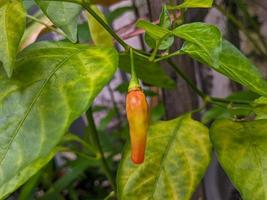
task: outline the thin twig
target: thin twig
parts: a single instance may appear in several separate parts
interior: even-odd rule
[[[91,10],[90,4],[83,4],[83,6],[97,21],[102,25],[105,30],[109,32],[116,41],[123,46],[126,51],[128,51],[130,48],[130,46],[121,39],[112,29],[103,19],[99,16],[98,15],[92,8]]]
[[[116,191],[116,185],[115,180],[113,176],[110,168],[109,167],[105,157],[104,154],[102,147],[100,143],[100,142],[95,124],[92,112],[92,111],[91,107],[86,113],[87,118],[88,122],[88,135],[89,133],[91,137],[94,143],[94,144],[98,150],[100,156],[102,167],[104,171],[104,172],[108,179],[113,189]]]

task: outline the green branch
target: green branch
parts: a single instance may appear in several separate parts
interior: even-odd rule
[[[207,95],[206,95],[199,89],[197,87],[185,74],[185,73],[180,70],[169,58],[167,61],[169,64],[175,71],[178,75],[180,75],[191,88],[204,100],[207,98]]]
[[[130,46],[121,39],[112,29],[103,19],[99,16],[98,15],[92,8],[91,10],[90,4],[82,4],[83,7],[98,21],[103,27],[107,32],[109,32],[116,41],[123,46],[126,51],[128,51],[130,48]]]
[[[134,62],[134,53],[132,47],[130,50],[130,55],[131,71],[131,79],[129,84],[128,91],[133,90],[131,89],[139,88],[140,86],[139,81],[136,74]]]
[[[160,57],[154,60],[154,62],[157,62],[168,59],[175,56],[184,54],[181,50],[177,50],[179,51],[176,51],[167,55],[163,56]]]
[[[109,167],[104,155],[104,153],[101,145],[100,142],[95,124],[93,117],[92,109],[90,108],[86,113],[87,118],[88,122],[88,135],[89,133],[94,144],[97,149],[101,160],[101,164],[104,172],[108,179],[111,185],[115,192],[116,190],[116,185],[114,177],[113,177],[111,169]]]

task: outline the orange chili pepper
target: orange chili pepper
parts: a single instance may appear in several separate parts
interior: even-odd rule
[[[140,87],[135,87],[137,88],[131,88],[128,92],[126,99],[126,109],[128,121],[130,129],[131,149],[131,157],[132,161],[136,164],[141,164],[144,160],[145,151],[146,145],[147,133],[149,125],[149,109],[147,101],[143,91],[142,91]]]

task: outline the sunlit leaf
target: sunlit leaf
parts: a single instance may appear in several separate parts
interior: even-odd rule
[[[219,30],[216,26],[204,23],[197,22],[195,23],[185,24],[180,26],[173,30],[174,35],[185,40],[185,43],[183,47],[182,46],[182,51],[203,62],[215,67],[218,65],[219,59],[219,54],[221,50],[221,44],[222,38],[221,34]]]
[[[101,24],[91,15],[88,12],[88,22],[92,39],[94,43],[96,46],[111,47],[113,46],[113,39],[109,32],[105,30]],[[97,6],[91,6],[91,9],[106,22],[106,20],[105,16],[100,10]]]
[[[213,1],[214,0],[186,0],[181,4],[176,6],[172,6],[169,8],[174,9],[189,8],[208,8],[212,7]]]
[[[267,192],[266,181],[267,173],[266,168],[267,152],[266,148],[267,142],[267,120],[259,120],[247,122],[236,122],[224,119],[225,120],[220,120],[214,123],[210,131],[211,139],[221,165],[231,180],[231,181],[241,194],[243,200],[263,200],[267,199]]]
[[[12,75],[13,70],[15,62],[16,55],[19,47],[20,41],[23,35],[25,28],[25,13],[22,2],[19,0],[12,0],[14,1],[9,1],[0,7],[0,61],[0,65],[1,67],[1,63],[5,70],[5,71],[9,77]]]
[[[257,99],[253,102],[252,106],[253,104],[253,110],[256,115],[257,115],[257,119],[267,119],[267,97],[261,97]]]
[[[13,77],[9,79],[4,76],[0,76],[0,141],[0,200],[13,191],[27,180],[49,160],[47,156],[50,155],[51,150],[56,146],[66,132],[73,120],[80,116],[90,105],[95,97],[108,82],[112,77],[116,70],[118,59],[116,51],[110,48],[102,48],[90,47],[87,45],[77,45],[65,42],[41,42],[27,48],[18,55]]]
[[[173,31],[176,36],[180,37],[185,40],[185,43],[181,50],[182,51],[200,62],[208,65],[217,71],[231,79],[245,86],[252,91],[262,95],[267,95],[267,82],[263,79],[261,74],[253,64],[236,48],[229,42],[225,40],[222,41],[221,35],[219,30],[215,26],[203,23],[192,23],[183,25],[177,28]]]
[[[117,179],[118,181],[118,197],[122,200],[151,199],[157,200],[168,199],[188,200],[191,196],[204,174],[209,164],[211,156],[211,144],[209,140],[208,129],[200,123],[191,119],[190,113],[176,119],[169,121],[154,123],[150,128],[148,134],[147,148],[145,154],[145,163],[138,165],[134,165],[130,158],[130,149],[126,147],[120,166]]]

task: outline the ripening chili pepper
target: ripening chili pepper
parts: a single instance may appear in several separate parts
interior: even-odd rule
[[[130,49],[131,69],[131,78],[128,89],[128,93],[126,99],[126,112],[130,130],[131,148],[131,157],[132,161],[136,164],[140,164],[144,161],[144,157],[146,145],[147,133],[149,125],[149,107],[145,95],[140,86],[139,81],[136,74],[134,64],[134,54],[133,49]]]
[[[144,157],[146,145],[146,141],[148,128],[149,124],[149,109],[147,101],[143,91],[142,91],[140,87],[136,87],[129,90],[129,91],[126,98],[126,109],[128,121],[130,129],[131,149],[131,157],[132,161],[136,164],[140,164],[144,161]]]

